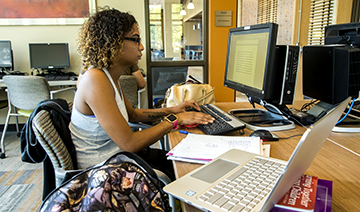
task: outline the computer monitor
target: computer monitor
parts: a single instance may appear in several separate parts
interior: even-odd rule
[[[11,41],[5,40],[1,41],[0,42],[0,68],[1,72],[4,71],[9,71],[14,70],[13,58],[11,45]]]
[[[49,72],[56,71],[60,71],[63,69],[69,68],[70,66],[69,54],[68,43],[29,43],[29,47],[30,65],[31,69],[41,69],[46,70]]]
[[[271,99],[274,93],[273,88],[274,87],[276,70],[275,68],[276,50],[276,41],[278,28],[278,24],[270,23],[268,24],[263,24],[230,29],[229,34],[224,85],[235,90],[243,93],[249,96],[256,102],[260,104],[260,100]]]
[[[278,54],[279,50],[276,45],[278,26],[275,22],[263,24],[234,28],[229,30],[228,46],[224,84],[225,86],[240,92],[246,94],[252,104],[256,103],[265,107],[268,111],[255,109],[251,110],[235,110],[229,111],[246,124],[247,127],[254,130],[263,128],[267,129],[271,128],[272,131],[291,129],[295,127],[293,123],[286,118],[278,108],[281,104],[274,94],[281,91],[276,89],[276,85]],[[282,69],[282,74],[285,72]],[[268,104],[269,101],[273,104]]]

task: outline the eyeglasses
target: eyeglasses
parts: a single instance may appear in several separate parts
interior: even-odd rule
[[[138,43],[139,46],[141,42],[141,38],[128,37],[124,37],[124,40],[128,40]]]

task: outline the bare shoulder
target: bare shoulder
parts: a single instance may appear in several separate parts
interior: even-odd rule
[[[76,94],[76,100],[77,109],[84,114],[89,115],[93,114],[92,110],[96,107],[103,105],[107,100],[108,101],[114,97],[114,90],[109,80],[106,75],[102,70],[94,69],[90,69],[84,73],[81,77],[81,81],[79,82],[78,87]]]
[[[81,80],[79,84],[79,90],[85,90],[98,89],[99,87],[106,88],[110,81],[109,80],[105,73],[101,70],[92,68],[88,70],[82,75]]]

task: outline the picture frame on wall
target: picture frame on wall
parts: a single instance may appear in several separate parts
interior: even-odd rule
[[[0,25],[79,25],[83,24],[84,20],[91,14],[96,13],[96,0],[35,0],[37,1],[29,0],[0,0]]]

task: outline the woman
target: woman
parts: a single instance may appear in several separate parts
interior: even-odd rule
[[[156,109],[134,109],[121,91],[121,86],[118,80],[126,66],[137,65],[141,58],[144,47],[141,42],[138,26],[134,17],[130,14],[121,12],[115,9],[103,8],[87,20],[81,28],[78,37],[78,50],[82,57],[82,61],[85,72],[78,84],[78,88],[75,96],[70,126],[73,141],[76,149],[79,168],[85,168],[99,163],[122,150],[136,153],[151,165],[163,171],[162,166],[167,166],[166,174],[172,175],[172,165],[166,159],[165,152],[154,151],[147,148],[173,129],[181,125],[187,125],[197,123],[206,124],[214,120],[211,116],[198,112],[184,112],[189,108],[201,109],[195,101],[187,101],[177,107]],[[148,122],[155,118],[165,117],[165,120],[153,127],[134,133],[129,126],[127,122]]]

